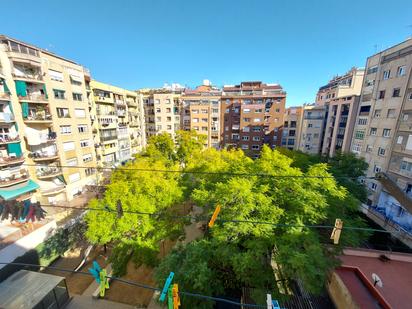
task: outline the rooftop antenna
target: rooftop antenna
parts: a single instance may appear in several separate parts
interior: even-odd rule
[[[374,283],[374,286],[377,286],[381,288],[383,287],[383,283],[379,276],[375,273],[372,273],[372,279]]]

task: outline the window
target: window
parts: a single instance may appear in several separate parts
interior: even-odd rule
[[[378,109],[374,111],[374,117],[376,118],[380,118],[381,114],[381,110],[379,109]]]
[[[393,91],[393,95],[391,96],[396,97],[400,97],[400,88],[394,88]]]
[[[370,135],[375,136],[377,133],[377,128],[371,128],[370,131]]]
[[[366,125],[367,123],[367,118],[359,118],[358,121],[358,125]]]
[[[383,128],[383,137],[390,137],[391,129],[389,129],[385,128],[384,130]]]
[[[412,100],[412,91],[409,95],[409,100]]]
[[[412,170],[412,164],[411,162],[403,161],[402,161],[400,165],[400,170],[403,171],[411,172]]]
[[[83,162],[84,163],[91,162],[93,159],[93,157],[91,153],[87,154],[86,154],[82,156]]]
[[[360,145],[355,143],[354,145],[353,143],[352,150],[353,152],[360,153],[361,149],[361,146]]]
[[[74,142],[70,141],[72,142],[67,142],[63,143],[63,150],[66,151],[70,151],[75,149],[75,147]]]
[[[242,141],[248,141],[249,140],[249,136],[242,136]]]
[[[398,136],[397,140],[397,144],[402,144],[403,140],[403,136]]]
[[[87,177],[88,176],[95,174],[96,169],[92,168],[89,168],[85,169],[85,173]]]
[[[57,112],[59,118],[70,118],[69,112],[68,108],[56,108]]]
[[[166,108],[166,113],[171,113],[171,108]]]
[[[167,125],[167,129],[166,127],[167,130],[172,130],[172,126],[171,125]]]
[[[408,138],[405,148],[407,149],[405,150],[412,150],[412,135],[409,135]]]
[[[241,147],[242,150],[246,150],[249,149],[249,145],[245,144],[242,144]]]
[[[251,119],[249,118],[243,118],[243,121],[246,122],[250,122]]]
[[[390,78],[390,70],[387,70],[383,72],[383,79],[386,80]]]
[[[380,156],[384,156],[386,151],[384,148],[380,147],[378,149],[378,155]]]
[[[54,94],[54,98],[57,99],[65,99],[65,91],[63,90],[53,89]]]
[[[407,121],[408,119],[408,114],[403,114],[403,121]]]
[[[379,90],[379,95],[378,99],[384,99],[385,95],[385,90],[381,90],[380,92]]]
[[[253,122],[257,123],[255,122],[261,122],[261,118],[254,118]]]
[[[375,80],[373,79],[369,80],[368,78],[365,82],[365,86],[373,86],[375,84]]]
[[[172,122],[172,119],[169,115],[167,118],[166,116],[166,121],[170,122],[171,120]]]
[[[214,108],[213,110],[212,108],[212,113],[218,113],[219,111],[219,110]]]
[[[259,150],[260,149],[260,145],[252,145],[252,150]]]
[[[256,126],[255,127],[254,126],[252,131],[255,132],[261,132],[261,128],[262,127]]]
[[[255,141],[260,141],[260,137],[258,136],[253,136],[252,140]]]
[[[80,173],[76,173],[69,175],[69,177],[70,183],[76,182],[76,181],[80,180]]]
[[[372,146],[368,145],[366,147],[366,152],[371,153],[372,151]]]
[[[73,99],[75,101],[82,101],[82,94],[80,93],[72,93]]]
[[[388,109],[387,116],[387,118],[394,118],[395,116],[395,114],[396,110],[394,109]]]
[[[155,99],[154,102],[156,104],[160,104],[160,100],[159,99]]]
[[[159,113],[161,113],[161,108],[156,108],[156,112]]]
[[[371,182],[369,186],[371,190],[376,191],[377,187],[377,184],[373,182]]]
[[[245,132],[250,132],[250,127],[244,126],[246,127],[243,127],[242,131]]]
[[[63,74],[64,73],[53,70],[49,69],[49,75],[51,79],[52,80],[56,81],[63,82]]]
[[[206,109],[201,109],[201,113],[206,114],[208,113],[208,110]]]
[[[355,138],[358,139],[362,140],[364,139],[365,131],[366,130],[359,130],[355,131]]]
[[[82,124],[77,126],[78,128],[78,132],[80,133],[84,133],[88,132],[88,126],[86,124]]]
[[[87,140],[82,140],[80,141],[80,145],[82,148],[91,146],[91,144],[90,140],[85,139]]]
[[[208,119],[206,118],[202,118],[202,122],[208,122]]]
[[[406,73],[406,66],[399,66],[397,72],[397,76],[404,76]]]
[[[262,111],[262,109],[255,109],[255,113],[261,113]]]
[[[86,118],[86,116],[85,109],[75,109],[75,117],[78,118]]]
[[[78,164],[78,159],[76,158],[73,158],[66,160],[66,165],[69,166],[77,166]]]
[[[71,134],[71,126],[69,125],[63,125],[65,126],[60,126],[60,133],[63,134]]]
[[[308,128],[312,128],[313,126],[312,122],[311,124],[310,122],[308,125]]]
[[[374,167],[374,173],[378,173],[381,172],[382,168],[381,170],[381,167],[375,164]]]
[[[377,72],[378,71],[378,67],[376,66],[372,66],[374,67],[370,67],[367,71],[367,74],[372,74]]]
[[[208,131],[208,127],[202,126],[202,131]]]

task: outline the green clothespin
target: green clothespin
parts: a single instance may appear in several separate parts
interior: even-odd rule
[[[168,309],[173,309],[174,307],[173,292],[173,288],[171,284],[168,291]]]
[[[102,269],[99,275],[100,275],[100,296],[102,299],[105,295],[105,289],[109,289],[109,284],[107,276],[107,272],[106,269]]]

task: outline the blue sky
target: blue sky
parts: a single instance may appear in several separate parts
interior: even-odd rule
[[[1,33],[5,34],[49,50],[73,60],[90,68],[93,78],[105,82],[129,89],[161,86],[166,82],[176,82],[194,87],[207,78],[215,85],[234,84],[244,80],[257,80],[280,83],[288,93],[287,105],[291,106],[313,101],[318,87],[326,83],[333,75],[343,73],[353,66],[364,66],[366,57],[379,50],[400,42],[412,35],[412,0],[394,0],[390,1],[370,0],[325,1],[321,0],[304,1],[248,0],[135,0],[97,1],[93,0],[49,1],[34,1],[21,0],[2,3]]]

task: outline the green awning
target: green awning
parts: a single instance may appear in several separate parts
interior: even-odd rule
[[[29,114],[29,106],[27,102],[22,102],[21,105],[22,110],[22,114],[23,118],[27,118]]]
[[[22,155],[22,151],[20,143],[20,141],[15,142],[17,143],[11,143],[7,144],[8,155],[9,154],[14,153],[16,157],[21,157]]]
[[[33,191],[39,188],[38,184],[31,180],[29,180],[26,184],[13,186],[12,188],[6,189],[0,189],[0,196],[5,200],[9,200],[14,199],[21,195],[22,195],[31,191]]]
[[[17,96],[23,96],[23,97],[27,96],[27,86],[25,81],[16,80],[15,82],[16,88]]]

